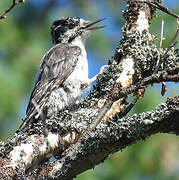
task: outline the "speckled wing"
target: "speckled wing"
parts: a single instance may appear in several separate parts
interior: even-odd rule
[[[37,76],[34,88],[31,94],[28,106],[26,111],[27,117],[24,121],[21,127],[29,121],[32,117],[38,113],[38,108],[40,112],[41,111],[43,107],[42,107],[48,99],[48,98],[52,91],[53,91],[63,84],[64,80],[69,77],[76,65],[79,57],[81,53],[81,49],[79,47],[66,43],[62,43],[56,45],[49,50],[45,55],[42,60]]]

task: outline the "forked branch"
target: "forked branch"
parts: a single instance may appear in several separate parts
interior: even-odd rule
[[[15,6],[21,3],[24,3],[26,1],[24,0],[20,0],[16,1],[18,0],[13,0],[12,5],[10,7],[0,14],[0,19],[4,19],[7,18],[6,14],[12,10]]]

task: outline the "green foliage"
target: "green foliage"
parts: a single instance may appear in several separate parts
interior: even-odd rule
[[[100,17],[106,17],[107,28],[96,33],[91,37],[87,43],[89,53],[95,54],[95,64],[90,65],[91,69],[98,64],[104,64],[104,60],[108,60],[113,53],[121,36],[120,32],[121,26],[124,22],[121,16],[122,8],[125,5],[116,0],[107,1],[103,0],[96,1],[94,0],[89,1],[79,0],[72,1],[68,0],[64,1],[32,1],[32,0],[16,6],[12,11],[7,14],[7,19],[0,20],[0,124],[0,140],[9,138],[21,123],[21,119],[25,117],[25,110],[32,87],[36,72],[43,54],[51,47],[50,30],[50,26],[53,20],[59,17],[66,16],[79,16],[84,18],[93,20]],[[106,180],[110,179],[117,180],[140,180],[177,179],[179,175],[178,171],[179,167],[178,148],[179,144],[178,137],[171,135],[165,135],[161,134],[152,137],[127,148],[122,152],[115,153],[102,164],[98,165],[94,170],[90,170],[78,176],[77,180]],[[172,88],[173,84],[168,84],[169,93],[163,98],[161,98],[159,85],[148,89],[145,95],[137,104],[131,114],[154,109],[158,103],[165,100],[168,94],[173,95],[177,94],[176,85]],[[164,35],[166,39],[163,43],[163,47],[167,47],[169,42],[172,38],[177,26],[175,19],[161,13],[153,20],[151,30],[159,39],[160,35],[160,30],[161,18],[165,20],[165,26]],[[10,6],[10,0],[1,0],[0,7],[1,12]],[[175,13],[179,12],[177,5],[177,1],[175,1],[176,8]],[[159,40],[155,41],[158,45]]]

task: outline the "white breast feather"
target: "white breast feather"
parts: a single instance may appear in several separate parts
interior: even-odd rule
[[[69,107],[70,105],[74,104],[78,97],[82,94],[81,85],[84,84],[88,83],[88,67],[87,54],[85,49],[84,42],[81,38],[77,38],[71,43],[81,48],[82,51],[80,56],[78,57],[78,61],[76,66],[74,70],[66,80],[64,84],[65,88],[64,87],[60,87],[56,90],[51,93],[47,106],[50,106],[49,110],[48,115],[51,116],[51,113],[55,111],[57,112],[63,109],[67,106]]]

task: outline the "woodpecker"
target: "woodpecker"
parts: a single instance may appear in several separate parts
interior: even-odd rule
[[[53,45],[53,47],[46,53],[42,59],[39,69],[37,73],[34,87],[30,97],[26,112],[26,117],[20,127],[21,128],[31,125],[35,122],[42,118],[45,108],[46,110],[46,115],[49,116],[66,108],[72,106],[85,89],[89,87],[92,82],[96,80],[97,75],[91,79],[88,78],[88,65],[87,54],[85,48],[85,41],[90,34],[95,30],[102,28],[106,26],[91,26],[104,20],[105,18],[92,21],[88,21],[81,19],[77,17],[74,18],[70,17],[64,17],[55,21],[54,21],[51,27],[51,34]]]

